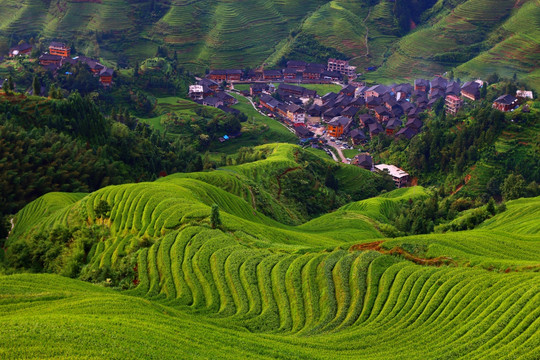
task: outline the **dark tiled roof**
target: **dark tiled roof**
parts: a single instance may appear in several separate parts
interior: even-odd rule
[[[480,94],[480,86],[478,83],[474,82],[466,82],[462,87],[461,89],[462,91],[467,93],[472,94],[478,97]]]
[[[349,134],[351,138],[358,140],[362,140],[366,139],[366,137],[364,133],[361,129],[353,129]]]
[[[418,129],[422,128],[423,124],[422,121],[417,118],[412,118],[407,121],[406,126],[414,129]]]
[[[505,105],[510,105],[516,101],[517,100],[514,96],[507,94],[505,94],[496,99],[494,102],[497,103]]]
[[[32,45],[31,45],[27,43],[22,43],[24,44],[21,44],[11,48],[9,52],[12,53],[15,51],[18,51],[19,53],[25,51],[29,51],[27,50],[32,49]]]
[[[386,126],[386,128],[392,130],[398,128],[402,126],[402,122],[400,119],[396,118],[393,118],[389,120]]]
[[[50,47],[61,48],[67,48],[67,45],[65,43],[59,42],[51,42],[50,45]]]
[[[383,129],[380,123],[376,122],[374,123],[370,123],[368,126],[369,132],[372,134],[377,134],[383,131]]]
[[[57,61],[59,62],[62,58],[62,57],[58,55],[44,54],[39,57],[39,60],[52,61]]]
[[[376,121],[371,115],[367,114],[362,114],[358,117],[361,122],[366,125],[371,123],[375,123]]]
[[[418,131],[415,129],[408,127],[407,127],[400,129],[396,134],[396,136],[403,136],[407,138],[407,139],[411,139],[413,137],[418,134]]]
[[[355,164],[366,167],[371,167],[373,164],[373,160],[371,156],[366,154],[359,154],[354,157],[354,164]]]
[[[328,123],[328,124],[333,126],[337,126],[342,125],[340,126],[346,127],[352,120],[346,117],[341,116],[337,116],[333,118]]]

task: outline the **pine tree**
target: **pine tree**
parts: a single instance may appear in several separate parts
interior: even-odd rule
[[[8,78],[8,87],[10,91],[13,91],[15,88],[12,76],[10,75]]]
[[[3,90],[5,94],[9,94],[9,90],[8,83],[7,81],[4,81],[2,85],[2,90]]]
[[[219,208],[217,204],[213,204],[212,206],[211,215],[211,227],[214,229],[219,226],[221,225],[221,221],[220,217]]]
[[[32,85],[33,91],[33,95],[38,96],[42,95],[41,94],[41,85],[37,77],[38,76],[34,76]]]

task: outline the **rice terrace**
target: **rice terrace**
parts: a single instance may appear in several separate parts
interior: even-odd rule
[[[139,0],[0,0],[0,359],[327,359],[540,360],[540,0],[188,0],[171,1]]]

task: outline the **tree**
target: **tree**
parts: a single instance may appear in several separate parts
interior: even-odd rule
[[[480,92],[480,97],[483,99],[485,99],[487,95],[487,85],[486,83],[481,87]]]
[[[108,202],[104,200],[100,200],[100,201],[94,210],[94,212],[97,218],[108,218],[110,215],[111,207],[108,203]]]
[[[41,94],[41,85],[37,77],[38,76],[34,76],[32,85],[33,91],[33,95],[38,96],[42,95]]]
[[[51,84],[49,91],[49,98],[53,99],[55,97],[56,93],[56,88],[54,84]]]
[[[2,90],[3,90],[5,94],[9,94],[10,93],[8,83],[7,81],[4,81],[2,85]]]
[[[221,221],[220,217],[219,208],[217,204],[213,204],[212,206],[211,213],[211,227],[214,229],[222,224]]]
[[[505,179],[502,188],[502,194],[505,200],[510,200],[519,198],[525,196],[526,183],[522,175],[518,174],[519,175],[511,174]]]
[[[499,75],[495,72],[496,73],[492,73],[487,79],[487,81],[489,84],[493,84],[499,82]]]
[[[448,78],[449,80],[453,80],[454,78],[454,74],[453,70],[450,70],[448,74]]]
[[[12,75],[8,76],[8,87],[10,91],[13,91],[15,88],[12,76],[10,76]]]
[[[496,213],[495,202],[493,198],[490,198],[490,200],[488,202],[486,210],[492,215],[495,215]]]

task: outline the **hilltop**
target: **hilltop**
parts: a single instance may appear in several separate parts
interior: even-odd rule
[[[133,2],[121,0],[86,1],[56,3],[28,1],[19,4],[11,0],[1,0],[0,11],[9,15],[0,26],[0,49],[6,51],[14,40],[31,38],[62,39],[73,43],[81,52],[100,56],[112,65],[149,59],[162,50],[178,53],[179,62],[189,69],[202,73],[207,68],[235,68],[256,67],[266,63],[273,66],[284,57],[316,62],[341,53],[362,69],[366,67],[378,67],[377,71],[366,73],[366,79],[376,81],[391,81],[441,73],[453,68],[464,78],[486,76],[496,71],[509,77],[516,73],[518,78],[538,89],[539,16],[540,6],[536,0],[513,0],[397,1],[375,0],[291,1],[261,0],[253,2],[199,1],[166,3],[153,1]]]
[[[371,358],[472,358],[535,358],[540,352],[538,344],[538,257],[540,197],[507,202],[507,208],[473,230],[387,239],[382,230],[405,203],[430,200],[431,192],[421,187],[394,190],[369,199],[352,202],[332,212],[293,226],[258,212],[262,205],[293,216],[294,201],[280,202],[285,178],[273,176],[302,165],[296,145],[266,145],[257,149],[270,151],[265,159],[208,172],[172,175],[154,182],[112,186],[87,194],[50,193],[31,203],[16,215],[13,232],[5,245],[7,262],[38,271],[53,272],[104,285],[98,286],[49,274],[24,274],[0,276],[0,316],[6,329],[0,351],[3,357],[98,357],[121,358],[133,356],[171,358],[190,356],[205,358],[225,356],[229,358]],[[369,186],[373,174],[341,164],[337,178],[356,176],[356,186]],[[210,219],[214,203],[219,206],[221,223],[214,226]],[[104,200],[110,205],[110,211],[99,211]]]

